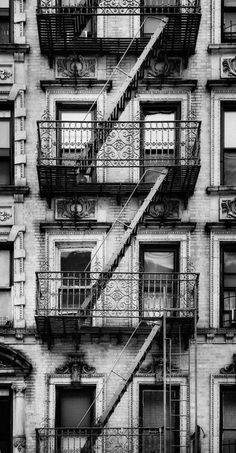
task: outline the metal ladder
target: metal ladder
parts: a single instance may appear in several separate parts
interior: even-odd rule
[[[122,377],[122,381],[116,390],[113,396],[109,402],[103,413],[94,427],[93,434],[92,438],[87,438],[85,445],[80,449],[81,453],[91,453],[98,437],[100,436],[104,427],[108,421],[117,406],[132,380],[134,375],[139,368],[141,364],[144,360],[156,336],[160,333],[162,325],[162,321],[160,321],[155,323],[150,332],[136,356],[132,365],[130,368],[126,377]]]
[[[88,297],[87,296],[81,306],[80,311],[86,311],[87,309],[91,310],[93,305],[97,300],[102,291],[104,290],[114,271],[118,266],[121,259],[124,255],[127,249],[130,245],[133,237],[136,234],[139,223],[141,223],[143,219],[144,214],[147,212],[151,202],[156,195],[168,173],[168,169],[163,169],[150,191],[135,215],[131,223],[128,227],[120,243],[119,248],[111,257],[103,270],[102,274],[99,275],[96,283],[92,286],[91,293]],[[106,274],[106,279],[104,279],[104,274]]]

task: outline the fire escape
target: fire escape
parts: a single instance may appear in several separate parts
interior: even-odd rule
[[[118,270],[119,264],[129,248],[152,203],[164,194],[174,195],[185,200],[193,194],[200,167],[199,148],[200,123],[196,121],[173,121],[169,124],[157,123],[151,129],[169,135],[178,142],[178,154],[171,158],[158,160],[144,157],[145,140],[142,121],[120,123],[120,118],[130,100],[135,96],[152,58],[156,58],[161,50],[188,58],[194,51],[200,19],[200,6],[197,0],[186,1],[166,0],[155,2],[143,1],[137,6],[127,6],[129,15],[155,16],[157,24],[154,32],[150,37],[124,38],[117,39],[82,36],[84,28],[94,16],[122,14],[121,7],[116,8],[103,6],[103,2],[82,1],[76,6],[60,6],[56,3],[39,0],[37,15],[41,50],[51,61],[54,56],[78,50],[82,53],[122,54],[126,52],[137,56],[137,60],[130,72],[125,74],[124,82],[114,97],[103,120],[78,122],[68,127],[65,123],[48,118],[38,122],[39,144],[38,172],[41,196],[49,199],[61,195],[98,193],[102,195],[116,195],[118,187],[121,195],[128,195],[127,208],[130,200],[141,194],[144,198],[130,224],[124,224],[126,230],[115,253],[110,258],[102,272],[86,272],[81,273],[37,272],[37,298],[36,321],[38,332],[50,345],[56,337],[69,336],[76,340],[86,333],[100,332],[102,328],[129,332],[131,342],[134,335],[141,335],[144,340],[128,372],[120,377],[120,384],[92,429],[86,429],[78,427],[74,433],[44,428],[37,430],[38,451],[53,453],[57,451],[55,438],[60,437],[64,447],[68,443],[68,451],[85,453],[110,451],[107,445],[110,441],[109,421],[134,377],[140,370],[151,348],[154,344],[158,350],[154,368],[157,375],[161,371],[163,386],[163,427],[151,429],[145,426],[134,428],[126,433],[122,451],[150,453],[154,451],[161,453],[198,452],[196,412],[193,419],[189,421],[190,403],[189,394],[196,407],[196,329],[198,305],[198,273],[147,274],[143,272],[123,273]],[[127,158],[108,159],[107,150],[111,137],[119,138],[127,130],[131,131],[129,147],[133,152]],[[109,311],[107,303],[110,289],[115,284],[126,288],[130,302],[129,308]],[[136,180],[113,182],[111,169],[123,167],[138,170]],[[67,141],[73,136],[73,147],[77,146],[77,157],[57,155],[64,142],[63,134]],[[146,176],[151,171],[157,175],[152,182],[147,182]],[[119,215],[110,229],[123,222]],[[156,137],[157,147],[160,147],[160,134]],[[176,391],[176,382],[181,382],[180,389]],[[122,66],[118,64],[117,70],[124,73]],[[174,421],[173,414],[175,410],[178,423]],[[71,300],[66,309],[65,300]],[[47,450],[43,449],[46,440]]]

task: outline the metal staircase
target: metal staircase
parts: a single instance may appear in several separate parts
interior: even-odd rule
[[[128,247],[130,246],[132,239],[135,235],[137,231],[138,225],[142,222],[144,214],[148,212],[150,204],[155,197],[163,182],[168,172],[168,169],[163,169],[159,175],[157,179],[152,188],[135,215],[131,223],[128,227],[119,245],[119,249],[113,254],[107,263],[102,273],[98,278],[96,282],[93,286],[91,291],[91,295],[86,298],[81,306],[81,311],[91,310],[94,304],[97,300],[99,296],[106,286],[113,273],[118,266]],[[104,279],[104,272],[106,275],[107,279]]]
[[[86,442],[80,451],[83,453],[90,453],[93,451],[93,447],[107,422],[114,411],[123,395],[127,389],[129,384],[132,380],[134,375],[139,368],[141,364],[144,360],[154,340],[157,335],[161,330],[162,322],[156,322],[151,331],[144,342],[141,348],[137,354],[132,365],[129,370],[127,376],[122,378],[122,381],[116,390],[113,396],[105,409],[103,413],[94,427],[94,432],[92,438],[88,438]]]
[[[126,77],[113,101],[111,102],[110,107],[103,121],[114,121],[118,120],[120,115],[124,110],[127,104],[132,97],[133,93],[138,89],[139,80],[143,78],[145,68],[149,66],[151,57],[155,57],[159,54],[159,49],[154,46],[161,34],[168,21],[168,17],[157,18],[157,27],[155,31],[151,37],[147,45],[136,62],[129,74],[126,74]],[[118,64],[117,69],[124,73],[124,71],[120,69]]]

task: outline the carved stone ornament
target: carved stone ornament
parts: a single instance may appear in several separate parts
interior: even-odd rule
[[[151,59],[150,67],[147,69],[146,73],[146,77],[169,77],[176,78],[181,76],[182,68],[182,62],[181,58],[169,57],[169,58],[165,55],[158,54],[160,55],[157,58]]]
[[[81,380],[81,375],[93,375],[96,371],[94,367],[92,367],[85,362],[83,354],[77,354],[72,356],[71,357],[70,355],[68,360],[60,367],[56,368],[55,373],[58,374],[70,374],[71,376],[72,382],[80,382]]]
[[[26,441],[25,436],[19,436],[14,439],[14,446],[19,452],[23,452],[25,450],[26,446]]]
[[[228,58],[222,57],[221,60],[221,78],[229,78],[236,77],[236,56],[232,57],[226,57]]]
[[[233,362],[230,364],[220,369],[220,374],[228,374],[232,375],[236,374],[236,354],[233,354]]]
[[[80,55],[76,55],[69,57],[58,57],[56,60],[56,78],[95,78],[96,74],[97,60],[93,58],[84,57]]]
[[[13,223],[13,210],[12,206],[0,206],[0,224],[8,225],[12,225]]]
[[[220,220],[235,220],[236,218],[236,198],[234,197],[230,197],[226,199],[225,198],[221,198],[220,201]]]
[[[69,199],[71,200],[63,199],[57,199],[55,206],[55,220],[69,220],[87,218],[91,219],[95,217],[95,208],[96,204],[95,200],[80,198],[76,199]]]
[[[0,84],[2,83],[6,83],[6,82],[10,84],[14,83],[14,76],[13,65],[11,64],[0,64]]]
[[[27,387],[26,384],[22,383],[13,383],[11,387],[14,392],[15,392],[17,396],[23,396],[24,392],[25,392]]]
[[[179,200],[174,200],[162,199],[162,200],[152,204],[151,203],[149,212],[147,216],[148,218],[159,219],[178,219],[180,215],[180,204]]]

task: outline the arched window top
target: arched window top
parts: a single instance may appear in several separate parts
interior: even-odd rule
[[[7,374],[20,375],[25,377],[28,376],[31,370],[32,366],[23,353],[15,350],[10,347],[0,343],[0,374],[4,374],[4,370]]]

